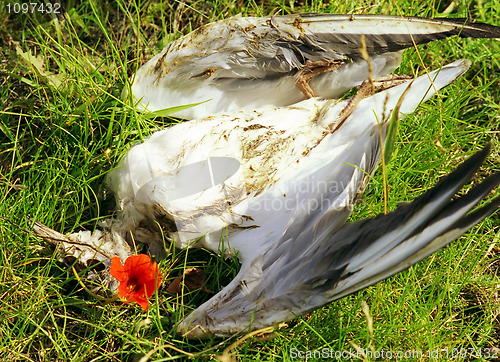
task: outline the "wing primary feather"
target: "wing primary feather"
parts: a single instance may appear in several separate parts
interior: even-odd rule
[[[381,272],[377,274],[373,274],[369,273],[369,277],[361,278],[359,282],[344,289],[335,288],[330,300],[336,300],[346,296],[390,277],[414,265],[428,256],[448,245],[479,222],[495,212],[500,205],[500,197],[496,197],[493,201],[469,214],[458,219],[451,226],[443,217],[429,225],[419,233],[412,236],[400,244],[385,256],[376,262],[382,263],[390,256],[396,257],[399,255],[390,255],[399,253],[406,246],[411,243],[415,243],[418,239],[422,239],[420,249],[413,253],[408,257],[389,267],[387,267]],[[436,235],[435,229],[432,235],[426,235],[426,230],[429,230],[433,226],[438,228],[439,235]],[[447,227],[440,228],[439,222],[446,222]]]
[[[383,254],[389,249],[414,233],[417,225],[424,225],[428,220],[432,220],[439,212],[443,206],[447,204],[452,196],[467,182],[478,169],[489,152],[490,144],[472,156],[451,173],[442,179],[432,188],[417,198],[410,204],[403,205],[393,212],[386,215],[379,215],[373,218],[359,221],[345,226],[336,236],[338,248],[348,246],[354,231],[363,242],[359,241],[356,248],[349,247],[347,252],[350,256],[352,265],[364,265],[368,260]],[[357,257],[352,254],[356,251],[360,252]],[[411,227],[399,227],[406,224]]]
[[[490,150],[489,145],[461,165],[457,170],[446,177],[437,185],[412,203],[396,210],[390,214],[377,217],[359,225],[357,234],[348,247],[351,253],[362,255],[362,257],[352,255],[352,259],[348,260],[345,265],[346,275],[341,276],[342,280],[335,289],[335,300],[386,278],[415,264],[422,259],[445,246],[497,209],[499,202],[498,197],[486,205],[471,213],[467,214],[476,204],[500,183],[500,173],[494,174],[462,196],[443,205],[435,205],[440,208],[429,218],[419,218],[397,217],[400,212],[406,213],[406,209],[417,209],[416,215],[423,210],[432,200],[431,195],[435,197],[446,189],[447,184],[454,189],[454,176],[457,172],[469,167],[476,169],[484,160],[484,152]],[[405,237],[399,237],[394,241],[386,238],[386,233],[399,228],[406,228],[410,230]],[[356,233],[356,223],[345,226],[344,233]],[[377,236],[370,232],[375,224],[369,222],[377,220]],[[461,179],[461,185],[465,184],[470,177],[467,173]],[[378,247],[372,247],[380,243]]]
[[[296,286],[301,289],[308,285],[318,293],[331,293],[331,299],[337,299],[380,281],[416,263],[430,254],[419,252],[433,242],[432,252],[445,246],[472,226],[467,218],[467,229],[460,229],[458,234],[452,232],[458,222],[485,196],[500,182],[500,173],[492,176],[456,200],[450,201],[453,195],[468,181],[484,160],[490,148],[489,144],[467,160],[430,190],[408,205],[403,206],[388,214],[348,224],[336,232],[322,233],[310,227],[294,239],[287,240],[275,251],[292,250],[298,241],[302,242],[315,235],[321,235],[319,239],[312,240],[313,245],[306,250],[297,258],[287,259],[288,265],[279,265],[279,273],[277,266],[267,263],[262,264],[270,268],[263,274],[282,277],[281,282],[273,284],[273,290],[265,290],[266,295],[271,296],[277,294],[294,284],[293,280],[301,280]],[[276,257],[271,251],[267,257],[273,261]],[[478,220],[482,213],[477,216],[471,220]],[[320,278],[324,283],[317,283]]]

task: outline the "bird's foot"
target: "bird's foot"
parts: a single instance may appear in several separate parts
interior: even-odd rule
[[[352,113],[359,103],[364,99],[375,93],[394,87],[407,81],[413,77],[401,74],[391,74],[377,77],[370,80],[365,80],[358,88],[356,93],[340,113],[337,119],[329,125],[329,132],[332,133],[339,128]]]
[[[312,98],[317,96],[313,89],[311,88],[310,83],[311,79],[316,76],[336,69],[342,64],[341,60],[337,61],[327,60],[321,60],[317,61],[307,61],[302,69],[297,72],[295,76],[295,81],[297,86],[307,98]]]

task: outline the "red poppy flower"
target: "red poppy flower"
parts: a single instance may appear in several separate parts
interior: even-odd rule
[[[152,263],[150,257],[144,254],[134,255],[127,258],[123,266],[119,257],[115,257],[111,259],[111,263],[110,274],[120,282],[118,289],[118,295],[124,303],[137,302],[145,311],[149,308],[148,298],[152,296],[160,284],[161,278],[161,274],[158,270],[158,266],[156,262]]]

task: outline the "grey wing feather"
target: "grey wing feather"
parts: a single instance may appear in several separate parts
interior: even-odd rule
[[[229,68],[218,75],[221,80],[229,80],[223,78],[271,78],[303,67],[309,62],[322,60],[343,62],[360,59],[361,38],[364,34],[368,54],[375,55],[403,50],[416,44],[422,44],[456,35],[461,37],[490,38],[500,37],[500,27],[487,24],[471,22],[465,19],[446,19],[442,18],[430,19],[415,17],[368,15],[303,14],[272,17],[267,26],[243,33],[245,39],[243,52],[236,51],[228,60]]]
[[[333,50],[344,55],[350,59],[360,58],[361,34],[365,36],[367,50],[370,55],[374,55],[389,52],[399,51],[417,44],[422,44],[441,39],[454,35],[458,35],[463,38],[471,37],[476,38],[495,38],[500,37],[500,27],[482,23],[475,23],[463,18],[448,19],[444,18],[432,18],[373,15],[340,15],[318,14],[302,14],[302,21],[309,26],[303,36],[307,44],[317,44],[316,49]]]
[[[415,264],[427,256],[444,247],[481,220],[497,210],[500,202],[498,197],[485,206],[467,215],[476,204],[500,183],[500,173],[495,174],[475,187],[464,196],[450,202],[451,196],[464,184],[468,181],[481,164],[489,151],[489,146],[468,160],[434,187],[410,204],[401,207],[389,214],[349,224],[333,234],[315,241],[315,246],[300,260],[294,261],[279,271],[287,278],[279,282],[288,285],[289,292],[298,296],[302,294],[303,302],[313,296],[322,296],[315,299],[316,305],[312,302],[302,312],[315,309],[328,302],[343,297],[391,276]],[[275,275],[272,267],[265,274]],[[310,231],[304,233],[311,235]]]
[[[500,197],[496,197],[487,204],[470,213],[475,205],[500,183],[500,172],[493,175],[472,189],[465,195],[450,201],[452,195],[467,183],[483,162],[489,151],[488,146],[471,157],[434,187],[409,204],[401,207],[391,213],[345,225],[341,228],[328,229],[328,221],[334,222],[337,215],[326,212],[318,223],[321,230],[312,226],[293,238],[282,240],[267,250],[265,254],[255,260],[248,272],[259,269],[260,286],[243,293],[241,285],[234,285],[226,291],[224,298],[219,299],[216,306],[211,306],[208,313],[193,313],[193,323],[211,327],[210,333],[224,335],[243,331],[249,328],[250,321],[248,314],[253,316],[252,330],[293,318],[387,278],[415,264],[424,258],[447,245],[489,215],[497,211],[500,205]],[[180,327],[185,330],[190,320],[189,316]],[[311,244],[306,248],[300,246],[306,239]]]
[[[485,217],[494,212],[500,204],[499,197],[474,213],[467,214],[478,202],[500,183],[500,173],[495,174],[471,190],[464,196],[450,202],[451,196],[469,180],[481,164],[489,151],[489,146],[468,160],[434,187],[410,204],[401,207],[392,213],[361,221],[347,225],[331,238],[333,250],[323,250],[323,255],[326,255],[322,267],[328,265],[329,269],[342,272],[329,293],[328,300],[335,300],[387,278],[415,264],[427,256],[444,247]]]

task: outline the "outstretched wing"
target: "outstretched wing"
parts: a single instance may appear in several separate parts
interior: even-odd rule
[[[306,81],[308,69],[317,73],[310,81],[311,90],[320,98],[337,98],[369,77],[367,62],[360,58],[361,39],[364,35],[367,50],[370,55],[372,76],[389,74],[399,66],[401,59],[399,50],[456,34],[463,37],[480,37],[485,38],[500,37],[499,27],[457,19],[429,19],[412,17],[361,15],[302,14],[262,18],[250,17],[235,17],[208,24],[171,43],[137,71],[132,80],[131,93],[138,109],[152,111],[189,104],[198,106],[176,112],[175,116],[191,119],[209,116],[222,112],[255,109],[266,105],[288,106],[305,99],[305,94],[296,86],[297,80]],[[128,89],[124,88],[124,98],[128,93]]]
[[[249,18],[235,17],[207,25],[189,34],[163,51],[165,57],[158,59],[157,66],[173,67],[172,61],[178,66],[186,65],[182,72],[192,78],[205,77],[220,81],[222,86],[230,79],[272,79],[305,67],[308,62],[327,61],[347,62],[360,59],[361,39],[364,35],[367,52],[372,56],[401,50],[417,44],[421,44],[455,35],[463,37],[486,38],[500,37],[500,28],[491,25],[471,22],[465,19],[426,18],[376,15],[301,14],[263,18]],[[193,51],[184,51],[191,47]]]
[[[308,256],[307,263],[301,263],[302,273],[312,268],[312,277],[309,281],[303,280],[308,287],[311,293],[324,293],[326,302],[341,298],[391,276],[413,265],[434,252],[446,246],[477,223],[497,210],[500,203],[500,198],[496,198],[488,204],[473,212],[469,213],[486,195],[500,183],[500,173],[495,174],[473,188],[465,195],[450,201],[453,196],[468,182],[484,161],[490,149],[489,145],[465,162],[431,189],[409,204],[401,206],[394,212],[349,224],[332,235],[325,234],[323,238],[318,239]],[[287,274],[293,279],[292,272]],[[311,306],[313,310],[319,306]],[[300,293],[301,287],[296,292]]]
[[[373,284],[405,269],[445,246],[498,209],[500,205],[500,197],[495,198],[485,205],[471,212],[474,207],[500,183],[500,171],[473,188],[465,195],[452,200],[452,196],[474,175],[488,154],[490,147],[488,146],[465,162],[431,189],[410,204],[400,207],[392,213],[346,225],[339,230],[330,228],[329,224],[334,223],[338,215],[326,213],[321,221],[293,237],[276,243],[263,254],[255,258],[250,267],[239,279],[239,283],[231,283],[230,290],[224,290],[220,293],[223,298],[214,297],[195,311],[179,325],[179,330],[192,337],[232,334],[250,329],[256,329],[288,320]],[[260,283],[252,289],[246,288],[246,277],[261,274]],[[310,247],[303,249],[304,242],[309,242]]]

